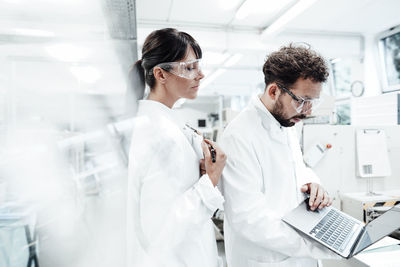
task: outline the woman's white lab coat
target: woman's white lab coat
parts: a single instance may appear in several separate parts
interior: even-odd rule
[[[190,135],[186,134],[182,127],[174,116],[174,111],[159,102],[148,100],[141,100],[139,104],[138,112],[135,120],[132,138],[129,163],[128,208],[127,216],[128,228],[128,267],[137,267],[163,266],[172,267],[184,266],[197,267],[214,267],[218,266],[216,242],[211,218],[216,209],[222,208],[223,198],[220,192],[212,184],[208,176],[204,174],[200,179],[199,168],[199,157],[195,152],[191,144]]]
[[[309,182],[318,182],[316,175],[304,165],[295,129],[282,127],[268,111],[258,97],[254,97],[249,105],[229,124],[224,133],[221,145],[227,156],[227,163],[223,172],[222,181],[225,204],[225,219],[224,224],[226,256],[229,267],[264,267],[317,266],[317,260],[311,258],[337,258],[326,249],[312,243],[301,236],[293,229],[281,221],[282,216],[298,205],[304,198],[300,190],[301,186]]]

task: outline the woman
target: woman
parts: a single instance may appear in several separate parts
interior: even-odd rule
[[[128,196],[128,266],[185,266],[196,267],[218,266],[217,251],[211,217],[216,210],[222,207],[223,198],[216,187],[225,164],[226,156],[216,144],[208,140],[197,142],[198,136],[178,121],[172,109],[175,102],[181,98],[195,99],[200,82],[204,76],[199,66],[202,52],[196,41],[188,34],[170,28],[153,31],[146,39],[142,51],[142,59],[136,62],[132,71],[140,81],[140,90],[144,90],[145,83],[149,86],[150,92],[146,100],[140,100],[134,127],[130,154]],[[214,155],[210,154],[210,146],[212,148]]]

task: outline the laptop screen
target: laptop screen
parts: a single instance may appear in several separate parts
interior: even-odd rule
[[[366,229],[363,235],[357,245],[352,255],[354,255],[388,235],[400,228],[400,204],[398,204],[377,218],[366,225]]]

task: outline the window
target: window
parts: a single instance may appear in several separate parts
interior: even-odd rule
[[[383,91],[385,92],[397,90],[400,90],[400,25],[387,31],[382,34],[380,40],[379,44],[380,48],[380,55],[382,63],[383,77]]]
[[[336,124],[341,125],[350,125],[351,123],[351,106],[350,101],[342,101],[336,103],[336,117],[337,119]]]
[[[350,97],[351,95],[352,70],[353,65],[351,59],[342,59],[338,59],[332,60],[332,73],[334,88],[334,95],[338,98],[343,98]]]
[[[351,89],[351,84],[355,81],[359,80],[363,81],[363,64],[359,58],[348,58],[342,59],[338,58],[331,61],[333,85],[333,94],[336,98],[335,105],[335,113],[336,115],[334,120],[336,124],[343,125],[347,125],[351,124],[351,105],[350,100],[352,96]]]

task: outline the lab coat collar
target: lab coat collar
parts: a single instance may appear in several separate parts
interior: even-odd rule
[[[270,112],[264,105],[261,100],[259,95],[253,97],[252,102],[251,102],[257,111],[261,119],[262,124],[265,129],[270,132],[272,138],[284,144],[287,144],[287,133],[284,127],[283,128],[280,124]]]
[[[258,112],[263,122],[263,126],[268,129],[275,128],[281,129],[283,128],[280,124],[270,112],[264,105],[261,100],[260,97],[260,95],[258,95],[254,97],[253,96],[252,103]]]
[[[146,99],[147,100],[139,100],[139,111],[143,112],[145,114],[159,114],[163,116],[165,116],[170,120],[178,124],[179,125],[181,124],[179,120],[177,118],[174,112],[174,110],[165,105],[160,102]]]

